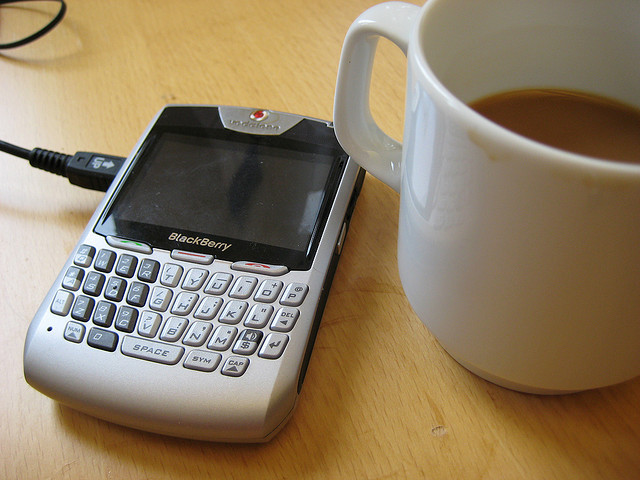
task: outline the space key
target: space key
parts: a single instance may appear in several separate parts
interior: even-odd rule
[[[124,355],[160,363],[171,365],[175,364],[179,361],[183,354],[185,349],[182,347],[143,339],[131,336],[124,336],[121,346],[121,350]]]

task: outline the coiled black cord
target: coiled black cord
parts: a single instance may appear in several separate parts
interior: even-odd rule
[[[60,9],[54,18],[42,28],[33,34],[19,40],[7,43],[0,44],[0,49],[9,49],[19,47],[30,43],[43,36],[54,28],[63,18],[66,12],[66,3],[62,0],[0,0],[0,6],[10,4],[20,3],[28,1],[52,1],[60,3]]]

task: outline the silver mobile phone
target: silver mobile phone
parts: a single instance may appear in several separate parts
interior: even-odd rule
[[[31,323],[24,348],[24,375],[30,385],[57,401],[91,415],[134,428],[181,437],[219,441],[252,442],[268,441],[286,422],[296,405],[331,282],[365,173],[338,146],[331,123],[292,114],[238,107],[177,105],[164,107],[151,123],[112,184]]]

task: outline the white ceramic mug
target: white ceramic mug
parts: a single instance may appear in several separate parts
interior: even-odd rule
[[[401,193],[398,247],[399,270],[404,289],[413,309],[452,357],[479,376],[512,389],[537,393],[560,393],[594,388],[625,381],[640,374],[640,165],[598,160],[562,151],[531,141],[494,124],[470,109],[466,103],[488,95],[512,89],[550,87],[582,90],[614,98],[640,108],[640,2],[632,0],[430,0],[422,7],[396,2],[375,6],[358,17],[345,38],[338,76],[334,116],[337,137],[348,153],[368,171]],[[371,116],[368,97],[372,63],[378,38],[384,36],[402,48],[409,61],[403,146],[383,133]]]

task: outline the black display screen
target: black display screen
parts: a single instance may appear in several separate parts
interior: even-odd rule
[[[338,183],[333,180],[341,171],[342,163],[334,150],[321,148],[285,147],[262,140],[241,142],[223,138],[165,131],[149,137],[121,187],[96,228],[96,232],[141,241],[160,248],[189,250],[210,253],[224,260],[249,260],[286,265],[292,268],[307,268],[314,239],[328,213]]]

